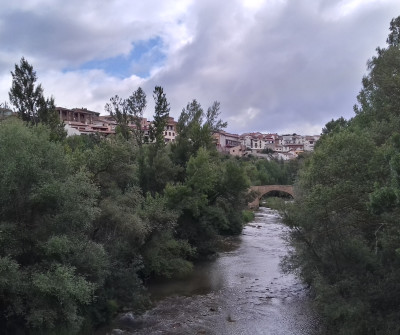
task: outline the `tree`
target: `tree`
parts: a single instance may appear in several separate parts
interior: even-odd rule
[[[0,158],[2,165],[0,172],[0,269],[1,282],[0,287],[0,326],[2,330],[19,333],[19,329],[29,329],[44,334],[63,331],[73,334],[78,332],[84,317],[82,310],[93,301],[95,289],[102,285],[105,278],[108,261],[104,248],[90,238],[93,222],[99,213],[97,206],[98,189],[90,180],[88,174],[82,170],[73,172],[64,154],[64,147],[59,143],[50,142],[50,131],[45,126],[25,127],[20,120],[6,120],[0,126]]]
[[[54,98],[45,98],[43,94],[43,89],[41,84],[35,86],[37,79],[36,72],[23,56],[20,61],[20,65],[15,64],[15,71],[11,72],[12,76],[12,86],[9,92],[9,97],[11,104],[15,107],[18,114],[21,119],[36,125],[40,122],[49,126],[52,132],[51,136],[53,140],[60,140],[65,138],[66,134],[63,123],[59,119],[55,106]]]
[[[212,106],[208,108],[206,116],[206,120],[205,124],[208,128],[210,132],[214,133],[215,132],[221,131],[222,129],[227,127],[227,122],[223,122],[222,119],[218,119],[218,118],[220,114],[219,108],[220,110],[220,102],[216,101],[215,101]]]
[[[389,27],[390,33],[387,39],[387,43],[389,46],[393,46],[395,47],[399,45],[400,43],[400,17],[396,17],[398,18],[393,18],[390,23],[390,29]]]
[[[131,113],[129,109],[127,101],[121,98],[117,95],[113,96],[115,97],[110,98],[110,103],[105,104],[105,111],[109,113],[113,117],[117,123],[117,127],[116,131],[121,134],[127,141],[130,137],[130,131],[129,124],[132,119]]]
[[[42,104],[43,90],[41,83],[35,87],[35,83],[37,79],[36,73],[33,69],[33,65],[30,65],[23,56],[20,61],[20,65],[15,64],[15,72],[11,72],[12,78],[12,88],[10,89],[9,96],[10,102],[14,105],[20,118],[25,121],[30,121],[34,123],[38,123],[38,111]]]
[[[348,121],[346,120],[342,117],[341,117],[336,120],[332,120],[328,122],[322,130],[322,135],[325,135],[330,133],[339,131],[343,128],[344,128],[348,125]]]
[[[165,145],[164,138],[164,131],[168,120],[170,108],[166,98],[166,95],[163,90],[162,86],[156,86],[153,92],[153,96],[155,103],[155,112],[153,118],[154,119],[153,124],[150,130],[150,137],[151,141],[155,141],[157,147],[161,147]]]
[[[134,127],[132,130],[135,139],[138,146],[142,146],[142,145],[145,140],[144,135],[144,131],[142,128],[143,113],[145,109],[147,104],[146,95],[140,86],[127,100],[127,104],[129,113],[131,114],[131,118],[134,123]]]
[[[143,90],[139,87],[136,91],[133,92],[129,98],[123,99],[116,95],[110,99],[110,103],[105,104],[105,111],[109,113],[114,118],[117,123],[117,131],[127,140],[133,135],[138,146],[141,146],[144,140],[142,125],[143,111],[145,110],[147,102],[146,100],[146,96]],[[129,127],[133,121],[135,127]]]
[[[172,185],[167,185],[165,192],[170,207],[180,213],[176,230],[179,238],[189,241],[191,245],[196,247],[199,255],[203,256],[215,252],[215,243],[218,236],[222,234],[239,234],[242,229],[242,210],[244,206],[245,194],[248,188],[248,180],[239,164],[233,160],[224,161],[202,146],[196,154],[191,156],[186,165],[186,175],[183,183]]]
[[[218,129],[226,124],[220,120],[216,120],[219,114],[219,102],[214,102],[213,106],[208,109],[205,123],[204,120],[204,111],[199,103],[194,99],[183,108],[178,120],[177,129],[178,135],[175,143],[172,147],[172,151],[175,163],[183,167],[185,166],[191,156],[196,154],[201,147],[211,151],[215,150],[215,146],[212,135],[214,130]]]
[[[399,43],[400,17],[391,21],[387,48],[377,48],[377,54],[368,63],[368,73],[362,80],[363,87],[358,96],[358,104],[354,109],[356,114],[351,120],[344,122],[342,118],[327,124],[322,140],[302,168],[296,186],[296,197],[294,206],[285,210],[285,220],[292,228],[293,243],[297,252],[291,257],[291,266],[297,266],[305,280],[313,286],[316,302],[328,327],[328,334],[398,334],[400,310],[397,302],[400,298],[400,260],[399,256],[400,232],[398,221],[400,214],[400,112],[400,72],[400,54]]]
[[[15,72],[11,72],[12,76],[12,86],[9,92],[9,99],[16,109],[18,114],[22,120],[31,122],[35,124],[39,122],[47,123],[51,123],[54,117],[55,111],[54,98],[45,99],[43,95],[43,89],[41,84],[35,86],[37,79],[36,71],[33,70],[33,66],[29,64],[23,56],[20,61],[20,65],[15,64]]]

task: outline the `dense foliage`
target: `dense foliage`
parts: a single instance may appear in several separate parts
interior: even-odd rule
[[[153,93],[155,104],[154,122],[146,138],[141,122],[147,103],[145,92],[139,87],[127,100],[114,95],[105,108],[117,121],[117,135],[104,138],[98,134],[66,137],[62,126],[56,115],[53,98],[44,100],[42,85],[35,86],[36,74],[27,60],[23,58],[13,73],[13,86],[10,92],[10,100],[18,114],[18,119],[12,117],[0,123],[0,203],[0,329],[6,334],[26,333],[33,334],[87,334],[94,328],[107,323],[122,309],[143,310],[150,302],[145,287],[146,281],[155,277],[167,278],[184,276],[191,272],[194,261],[214,254],[221,235],[240,234],[244,223],[252,219],[252,213],[244,210],[248,200],[249,184],[291,183],[297,165],[249,158],[242,160],[218,154],[211,134],[227,126],[220,118],[219,105],[217,101],[205,112],[196,100],[188,103],[179,117],[177,142],[168,145],[164,144],[163,133],[169,114],[169,105],[162,87],[157,86]]]
[[[316,302],[327,325],[327,332],[331,334],[398,334],[400,330],[400,230],[399,222],[400,212],[400,17],[392,20],[386,48],[377,48],[377,55],[368,62],[368,74],[362,79],[363,87],[359,95],[354,118],[347,121],[342,118],[328,123],[314,153],[301,171],[296,187],[296,200],[292,208],[286,208],[286,222],[293,227],[293,243],[296,247],[296,254],[293,254],[288,265],[298,269],[305,280],[313,287]]]
[[[201,147],[190,158],[177,180],[176,167],[169,147],[159,147],[154,155],[155,146],[149,145],[138,149],[134,139],[128,140],[121,136],[104,140],[96,137],[80,136],[71,137],[61,142],[51,141],[50,131],[44,126],[28,126],[17,120],[7,120],[0,123],[0,200],[2,204],[0,214],[0,329],[6,329],[11,334],[18,329],[29,329],[41,333],[76,333],[85,325],[97,325],[108,321],[120,307],[141,308],[148,302],[143,283],[151,276],[171,277],[184,275],[191,271],[193,259],[215,252],[215,242],[220,234],[238,234],[242,227],[242,212],[248,182],[243,170],[236,161],[223,159],[213,151]],[[147,184],[141,180],[149,171],[154,173]]]
[[[105,139],[95,136],[54,137],[52,127],[42,122],[23,121],[11,118],[0,123],[0,202],[0,328],[8,335],[23,330],[43,334],[64,334],[84,333],[91,328],[107,322],[123,307],[137,310],[145,307],[149,303],[144,284],[148,278],[156,276],[164,277],[183,276],[191,271],[194,260],[214,252],[219,235],[240,233],[243,222],[242,212],[249,183],[245,170],[238,161],[217,155],[210,131],[223,124],[218,118],[218,103],[206,115],[199,104],[196,118],[181,124],[184,136],[173,146],[160,145],[160,132],[168,116],[169,107],[162,89],[157,87],[154,94],[157,104],[157,125],[152,129],[156,142],[143,145],[137,143],[142,134],[131,135],[126,132],[128,122],[141,113],[146,103],[144,93],[136,90],[128,102],[115,96],[107,107],[119,116],[120,131],[116,136]],[[189,120],[184,109],[181,119]]]

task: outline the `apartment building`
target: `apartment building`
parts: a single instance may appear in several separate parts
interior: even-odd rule
[[[277,143],[279,137],[278,134],[263,134],[259,132],[255,132],[257,133],[247,133],[240,135],[240,140],[242,145],[243,144],[249,150],[256,152],[260,151],[261,150],[268,149],[275,150]]]

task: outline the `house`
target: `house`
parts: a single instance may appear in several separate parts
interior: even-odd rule
[[[171,142],[175,142],[175,139],[177,135],[177,123],[174,119],[173,117],[169,117],[167,121],[167,125],[165,126],[164,133],[164,138],[166,143]]]
[[[229,150],[229,154],[233,156],[237,156],[239,157],[246,156],[248,153],[247,149],[246,151],[246,146],[245,146],[242,144],[239,145],[234,147],[231,147]]]
[[[60,120],[64,122],[66,131],[67,131],[67,136],[86,134],[97,133],[103,134],[105,136],[115,133],[115,121],[109,119],[105,117],[100,117],[100,113],[89,110],[85,108],[77,108],[69,109],[62,107],[56,107]]]
[[[310,136],[306,135],[308,136],[305,136],[304,145],[304,151],[313,151],[316,143],[320,138],[320,135],[316,135]]]
[[[56,107],[56,110],[58,113],[61,121],[68,122],[78,122],[86,124],[91,124],[100,117],[100,113],[88,110],[85,108],[77,108],[69,109],[62,107]]]
[[[240,145],[240,139],[238,134],[232,134],[221,130],[212,134],[218,151],[223,152],[229,153],[230,149],[234,147],[236,147]]]

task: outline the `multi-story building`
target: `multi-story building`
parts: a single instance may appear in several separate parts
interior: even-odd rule
[[[84,134],[100,133],[106,136],[115,133],[115,122],[110,120],[106,118],[100,117],[100,113],[88,110],[85,108],[77,108],[69,109],[62,107],[56,107],[60,120],[64,122],[67,133],[68,136]]]
[[[164,136],[165,142],[175,142],[175,139],[177,135],[177,123],[174,119],[173,117],[169,117],[167,123],[167,124],[165,127]]]
[[[241,144],[243,144],[249,150],[256,152],[266,149],[268,149],[275,150],[276,142],[277,144],[278,135],[276,134],[264,134],[257,132],[255,133],[247,133],[240,135]]]
[[[240,139],[238,134],[232,134],[221,130],[222,131],[215,132],[213,135],[217,149],[218,151],[223,152],[229,153],[229,150],[234,147],[236,147],[240,145]]]
[[[252,150],[259,150],[262,146],[262,140],[263,134],[262,134],[258,132],[256,133],[245,133],[239,136],[241,142],[247,149]]]
[[[305,136],[304,145],[304,151],[313,151],[316,143],[320,138],[320,135],[308,136],[309,135]]]
[[[95,120],[98,120],[100,113],[88,110],[85,108],[77,108],[69,109],[61,107],[56,107],[56,110],[58,113],[61,121],[68,122],[77,122],[85,124],[90,124],[94,123]]]

